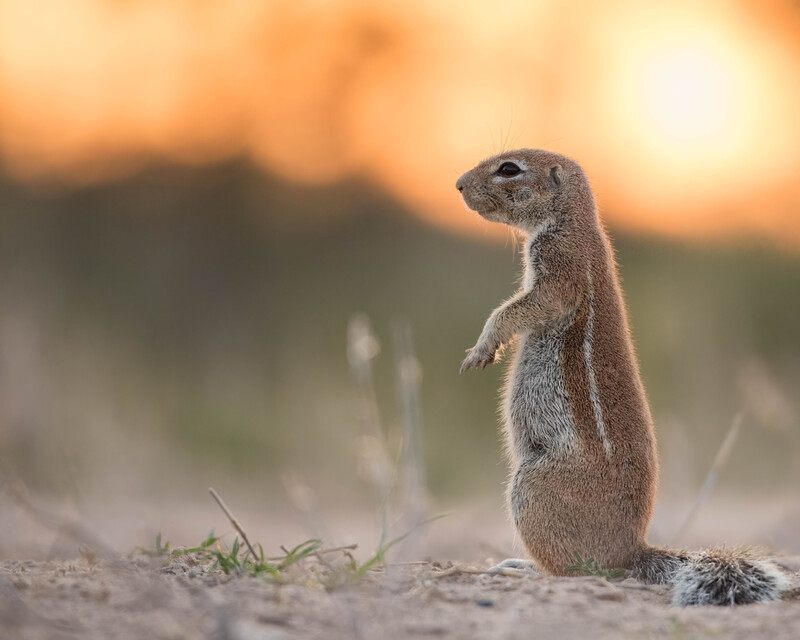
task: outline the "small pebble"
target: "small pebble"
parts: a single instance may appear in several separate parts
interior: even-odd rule
[[[596,594],[595,598],[599,600],[609,601],[616,602],[621,602],[625,600],[626,596],[624,592],[620,591],[609,591]]]
[[[482,607],[489,607],[493,606],[494,602],[492,600],[484,599],[477,599],[479,600],[475,600],[475,604]]]

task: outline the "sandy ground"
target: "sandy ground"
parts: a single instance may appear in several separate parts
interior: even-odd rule
[[[118,638],[264,640],[303,638],[508,638],[755,638],[794,639],[800,637],[800,601],[786,601],[732,608],[712,607],[677,609],[670,605],[669,590],[661,586],[643,586],[629,579],[613,581],[593,577],[555,578],[527,573],[521,577],[459,573],[448,563],[394,566],[370,573],[357,583],[330,590],[322,588],[307,565],[288,572],[285,583],[275,584],[256,578],[227,576],[187,555],[171,559],[141,557],[103,561],[82,557],[72,561],[21,562],[8,560],[0,564],[0,637],[24,640]],[[787,567],[800,569],[800,557],[781,559]]]
[[[100,509],[79,528],[66,528],[69,518],[53,504],[37,516],[8,501],[0,501],[0,639],[38,640],[139,638],[240,640],[444,638],[773,638],[800,639],[800,601],[795,600],[731,608],[673,608],[667,588],[593,577],[555,578],[527,573],[519,577],[457,572],[452,567],[484,570],[504,557],[521,553],[503,513],[493,504],[456,508],[450,516],[429,525],[391,550],[390,562],[427,559],[423,564],[392,565],[344,586],[326,590],[320,577],[326,568],[310,559],[289,569],[281,583],[222,573],[205,560],[191,556],[156,557],[118,553],[142,545],[153,548],[153,532],[162,530],[173,543],[195,543],[214,527],[229,546],[235,534],[225,516],[212,503],[148,512],[145,507],[127,502],[122,510]],[[684,545],[692,550],[715,544],[755,544],[770,547],[788,569],[800,572],[800,517],[795,500],[709,503]],[[290,546],[309,537],[310,531],[289,518],[237,507],[237,514],[253,540],[265,541],[266,555],[280,554],[280,543]],[[374,513],[327,519],[326,545],[360,542],[355,557],[361,563],[372,553],[376,537]],[[681,512],[662,505],[651,528],[653,544],[667,544]],[[347,560],[343,557],[329,561],[335,571]],[[144,524],[139,528],[131,518],[133,512]]]

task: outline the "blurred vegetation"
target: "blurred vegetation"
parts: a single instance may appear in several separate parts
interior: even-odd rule
[[[0,441],[3,455],[27,481],[40,490],[76,496],[117,491],[142,491],[154,495],[225,476],[230,482],[280,488],[280,477],[291,471],[325,494],[344,499],[362,487],[354,470],[354,443],[360,432],[354,387],[348,372],[345,331],[355,313],[368,315],[383,347],[373,366],[383,424],[396,439],[401,428],[389,326],[397,318],[410,322],[422,371],[422,411],[427,478],[436,496],[499,495],[506,471],[499,452],[496,409],[502,366],[459,377],[458,370],[465,348],[472,346],[489,312],[514,290],[520,263],[513,246],[455,236],[428,227],[374,188],[358,182],[304,188],[274,180],[242,161],[211,168],[155,167],[122,181],[78,188],[21,186],[7,180],[0,182]],[[787,488],[797,480],[797,395],[800,379],[800,259],[765,247],[728,244],[688,246],[654,238],[628,237],[612,230],[644,377],[659,430],[665,478],[698,486],[735,413],[747,404],[749,424],[720,485]]]

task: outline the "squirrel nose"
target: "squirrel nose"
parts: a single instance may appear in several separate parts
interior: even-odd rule
[[[456,187],[459,192],[462,192],[466,185],[467,181],[467,177],[469,172],[468,172],[464,174],[457,180],[456,185]]]

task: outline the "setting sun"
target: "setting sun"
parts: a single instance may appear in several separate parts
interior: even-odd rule
[[[707,143],[717,136],[724,134],[727,126],[732,96],[732,70],[723,68],[722,62],[714,58],[710,53],[699,48],[682,48],[666,52],[656,57],[644,66],[644,76],[642,80],[642,96],[646,110],[653,123],[662,133],[684,141]]]
[[[439,3],[409,2],[403,8],[358,0],[339,0],[332,11],[310,1],[292,4],[238,0],[227,3],[173,3],[41,0],[34,12],[26,0],[8,0],[0,24],[0,165],[18,179],[93,182],[131,173],[154,159],[199,165],[244,155],[283,179],[316,184],[357,176],[373,181],[427,220],[456,231],[483,234],[497,231],[465,213],[451,186],[458,175],[482,157],[513,146],[543,147],[575,157],[591,176],[605,218],[620,226],[673,235],[700,236],[754,232],[800,246],[798,171],[800,167],[800,88],[798,84],[800,9],[778,0],[756,8],[744,3],[628,2],[513,3],[487,11],[450,0]]]

